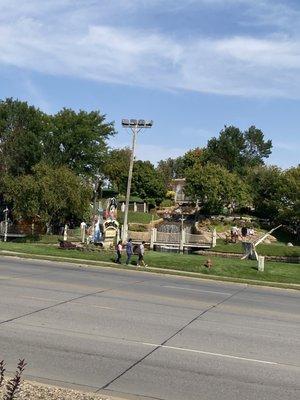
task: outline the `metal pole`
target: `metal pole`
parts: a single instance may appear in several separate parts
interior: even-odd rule
[[[136,136],[138,132],[138,128],[136,127],[132,127],[134,128],[131,128],[133,134],[132,147],[130,162],[128,178],[127,187],[126,200],[125,207],[124,224],[123,235],[122,240],[124,241],[128,239],[127,237],[128,233],[128,217],[129,205],[130,195],[132,176],[134,159],[134,155],[136,143]]]

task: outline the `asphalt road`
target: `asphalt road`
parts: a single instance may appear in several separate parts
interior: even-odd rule
[[[300,293],[296,291],[265,288],[105,268],[90,268],[73,265],[0,257],[0,359],[5,359],[8,370],[13,371],[19,358],[25,358],[28,363],[26,374],[29,378],[61,386],[78,387],[86,391],[96,391],[122,397],[176,400],[223,400],[300,399],[300,334],[299,325]]]

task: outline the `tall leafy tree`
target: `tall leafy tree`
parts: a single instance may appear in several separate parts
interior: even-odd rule
[[[157,170],[161,175],[163,180],[166,187],[170,187],[172,179],[177,178],[181,178],[185,177],[188,169],[193,167],[197,164],[201,164],[203,161],[203,151],[200,147],[193,149],[188,151],[182,156],[175,158],[176,159],[168,158],[169,159],[159,161],[157,168]]]
[[[155,199],[156,203],[160,203],[164,197],[167,188],[165,186],[160,174],[156,171],[152,163],[148,161],[141,161],[139,160],[134,163],[132,182],[131,193],[143,199]]]
[[[43,155],[42,140],[49,127],[49,120],[48,116],[35,107],[29,105],[25,102],[9,98],[0,102],[0,162],[2,173],[8,173],[14,176],[30,173],[34,165],[40,161]]]
[[[257,215],[263,218],[268,218],[272,220],[276,219],[284,206],[284,198],[287,194],[287,189],[285,182],[283,171],[279,168],[275,166],[258,166],[254,168],[248,169],[247,176],[247,181],[251,186],[253,197],[253,205]]]
[[[265,140],[262,131],[253,126],[244,132],[242,132],[239,128],[232,126],[224,128],[220,133],[218,138],[215,137],[209,140],[203,156],[205,161],[221,165],[230,171],[241,172],[243,173],[248,166],[264,165],[264,158],[268,158],[271,153],[272,145],[272,140]]]
[[[284,172],[284,187],[283,192],[284,206],[279,215],[280,222],[287,225],[291,228],[293,233],[297,235],[299,241],[300,237],[300,164],[298,167],[290,168]]]
[[[91,195],[91,190],[84,180],[65,166],[59,166],[55,167],[40,163],[33,168],[33,173],[29,175],[23,175],[18,177],[6,176],[4,180],[5,192],[5,199],[9,202],[13,202],[13,212],[15,217],[20,217],[24,219],[29,219],[39,216],[43,222],[49,224],[65,220],[74,215],[81,219],[89,206]]]
[[[131,150],[127,147],[123,148],[117,149],[111,149],[108,153],[108,155],[104,164],[103,170],[105,175],[109,180],[112,185],[121,194],[125,195],[126,193],[128,175],[130,160]]]
[[[44,147],[45,161],[53,165],[65,165],[77,174],[88,176],[92,176],[102,170],[107,152],[107,139],[111,136],[115,134],[113,124],[105,122],[105,116],[98,111],[87,112],[82,110],[76,112],[70,109],[64,109],[50,117],[50,130],[45,136],[43,141]]]
[[[186,178],[186,193],[194,199],[199,201],[203,211],[209,214],[219,213],[223,212],[224,207],[231,209],[239,209],[239,208],[251,205],[251,196],[249,186],[241,180],[237,174],[231,173],[224,167],[214,164],[209,163],[204,166],[197,164],[192,168],[188,170]]]

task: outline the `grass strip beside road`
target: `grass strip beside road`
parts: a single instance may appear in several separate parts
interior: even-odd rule
[[[258,254],[263,256],[296,257],[300,257],[300,246],[289,247],[283,244],[277,243],[272,244],[261,244],[256,247]],[[209,250],[211,251],[227,253],[233,253],[242,254],[244,253],[241,241],[238,243],[228,243],[230,244],[220,243],[218,240],[217,246]]]
[[[218,257],[210,257],[214,266],[209,270],[203,265],[208,258],[205,256],[170,253],[164,253],[149,251],[145,255],[145,259],[149,266],[157,269],[172,270],[187,272],[199,273],[208,277],[223,277],[236,279],[253,280],[257,280],[262,282],[286,283],[293,284],[300,284],[300,264],[296,264],[275,262],[265,262],[265,272],[257,272],[257,261],[234,259],[229,259]],[[115,252],[102,250],[91,252],[85,252],[74,250],[63,250],[55,246],[32,243],[1,243],[0,245],[0,250],[5,251],[40,256],[38,257],[49,256],[59,258],[66,258],[77,260],[99,262],[113,262]],[[133,266],[136,265],[137,256],[133,256],[132,261]],[[121,261],[125,261],[125,255]]]

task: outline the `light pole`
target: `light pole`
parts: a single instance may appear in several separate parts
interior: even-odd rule
[[[124,220],[123,231],[123,235],[122,239],[123,241],[127,240],[128,230],[128,217],[129,205],[131,185],[133,168],[134,159],[134,155],[136,143],[136,136],[142,129],[151,128],[153,124],[153,121],[142,120],[132,119],[122,119],[122,126],[125,128],[130,128],[133,134],[132,145],[128,177],[125,208]]]

